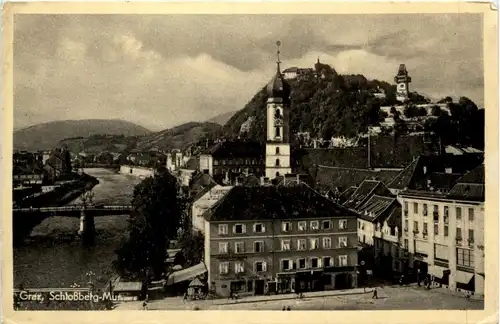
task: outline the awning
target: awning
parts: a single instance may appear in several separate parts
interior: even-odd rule
[[[438,278],[442,278],[443,276],[443,271],[447,270],[446,268],[434,265],[432,265],[428,267],[428,274],[429,274],[433,276]]]
[[[456,281],[467,285],[468,284],[469,284],[474,275],[473,273],[470,273],[458,270],[456,273],[455,279]]]
[[[170,285],[184,281],[189,280],[191,280],[207,272],[207,270],[204,263],[202,262],[194,266],[178,271],[171,273],[168,278],[167,282],[167,286]]]

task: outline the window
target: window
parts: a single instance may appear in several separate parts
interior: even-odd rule
[[[449,228],[448,224],[445,224],[444,227],[444,235],[446,238],[449,234]]]
[[[228,233],[228,225],[226,224],[219,224],[218,229],[219,236],[220,235],[227,235]]]
[[[301,231],[305,231],[306,229],[306,222],[304,221],[299,221],[298,224],[298,230]]]
[[[474,219],[474,209],[472,208],[468,208],[468,215],[469,221],[473,221]]]
[[[323,221],[322,224],[322,228],[325,229],[331,229],[332,226],[331,221]]]
[[[404,231],[408,232],[407,231],[409,230],[409,226],[408,221],[409,220],[405,219],[404,224]]]
[[[286,260],[281,260],[281,267],[282,271],[291,270],[292,268],[292,262],[290,260],[284,259]]]
[[[408,239],[404,239],[404,248],[407,249],[408,249],[408,245],[409,245]]]
[[[254,232],[258,233],[262,233],[265,232],[265,226],[263,224],[259,223],[258,223],[254,225]]]
[[[229,263],[227,262],[221,262],[219,265],[219,273],[222,274],[227,274],[229,271]]]
[[[235,225],[234,225],[233,229],[233,233],[240,234],[242,234],[246,232],[246,226],[243,224],[237,224]]]
[[[244,266],[243,262],[239,261],[235,262],[235,273],[243,273],[244,271]]]
[[[319,248],[319,239],[317,238],[313,238],[311,239],[310,240],[310,250],[314,250]]]
[[[305,269],[306,267],[306,263],[304,258],[301,258],[297,260],[299,270],[300,269]]]
[[[276,159],[275,165],[278,166],[280,166],[280,160],[278,159]]]
[[[434,221],[437,222],[439,221],[439,215],[438,206],[436,205],[434,205],[434,209],[433,213]]]
[[[306,250],[306,240],[304,239],[299,239],[298,242],[298,250]]]
[[[255,272],[265,272],[267,271],[267,267],[266,262],[258,261],[260,262],[255,262]]]
[[[223,243],[219,243],[219,253],[222,254],[227,254],[228,252],[228,243],[224,242]]]
[[[345,220],[339,220],[339,228],[342,229],[347,229],[347,220],[343,219]]]
[[[324,267],[326,267],[333,266],[332,261],[334,260],[330,257],[324,257],[323,259],[323,263]]]
[[[259,252],[263,252],[264,250],[264,242],[260,241],[256,241],[255,243],[254,241],[254,252],[258,253]]]
[[[416,214],[418,214],[418,203],[414,202],[416,203],[413,203],[413,212]]]
[[[404,211],[403,209],[404,213],[404,216],[408,216],[408,202],[405,202],[404,205]]]
[[[275,151],[277,156],[278,155],[280,154],[280,148],[278,147],[277,146]]]
[[[319,263],[318,261],[319,259],[315,257],[313,257],[309,260],[311,261],[311,266],[312,268],[316,268],[319,267]]]
[[[291,231],[292,227],[290,222],[283,222],[282,225],[282,230],[283,232],[287,232]]]
[[[461,220],[462,216],[462,208],[460,207],[456,207],[456,218],[457,220]]]
[[[439,235],[439,227],[437,223],[435,223],[434,226],[434,235]]]
[[[413,228],[414,233],[418,233],[419,232],[418,227],[418,222],[416,221],[414,221],[414,230]]]
[[[444,206],[444,223],[447,224],[449,223],[449,208],[448,206]]]
[[[460,227],[457,227],[456,230],[456,238],[457,240],[461,240],[462,238],[462,231]]]
[[[428,208],[427,204],[423,204],[423,215],[426,216],[428,215]]]
[[[361,222],[362,221],[358,220],[358,228],[361,229]]]
[[[348,264],[347,259],[347,255],[340,255],[338,256],[339,262],[339,266],[347,266]]]
[[[332,248],[331,247],[331,238],[327,237],[325,238],[323,238],[323,248],[328,249]]]
[[[275,137],[280,137],[281,136],[280,133],[280,127],[275,127]]]
[[[242,242],[236,242],[235,245],[235,253],[244,253],[244,243]]]
[[[282,240],[281,243],[281,250],[284,251],[289,251],[290,249],[290,240]]]
[[[468,239],[469,243],[473,243],[474,241],[474,231],[473,229],[469,229],[468,232]]]
[[[424,222],[423,225],[423,234],[426,235],[427,235],[428,231],[428,224]]]
[[[460,248],[457,248],[457,265],[463,266],[466,267],[474,268],[474,257],[473,250],[464,249]]]
[[[318,230],[319,228],[319,222],[317,221],[312,221],[311,220],[310,225],[311,230]]]
[[[338,238],[339,242],[339,247],[347,247],[347,238],[346,236],[342,236]]]

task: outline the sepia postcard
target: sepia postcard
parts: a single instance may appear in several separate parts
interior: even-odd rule
[[[2,151],[2,320],[6,323],[165,323],[498,323],[498,56],[497,9],[488,3],[212,3],[9,3],[3,6]]]

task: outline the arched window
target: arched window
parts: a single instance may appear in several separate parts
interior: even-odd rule
[[[279,155],[280,153],[280,148],[278,147],[276,147],[276,154]]]
[[[279,166],[280,164],[280,160],[278,159],[276,159],[276,166]]]
[[[281,136],[280,133],[280,127],[275,127],[275,135],[276,137],[280,137]]]

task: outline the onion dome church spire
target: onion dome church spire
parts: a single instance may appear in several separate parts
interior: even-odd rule
[[[276,102],[281,102],[288,103],[290,99],[290,85],[286,81],[281,73],[280,66],[281,63],[280,58],[280,48],[281,42],[279,41],[276,43],[277,47],[277,69],[276,74],[268,84],[267,87],[267,94],[270,101],[271,99]]]

